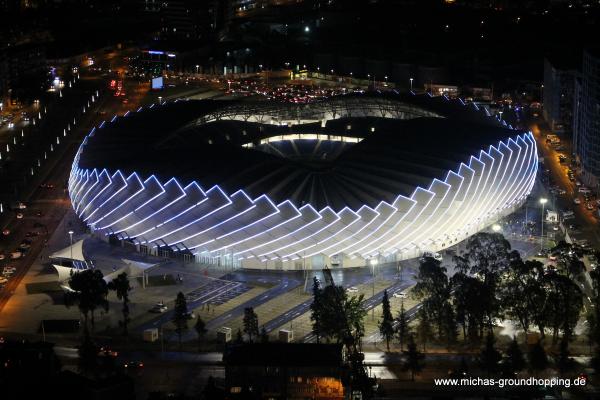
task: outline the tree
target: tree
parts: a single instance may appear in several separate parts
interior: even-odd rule
[[[588,273],[592,282],[592,289],[590,295],[590,306],[587,314],[588,326],[587,333],[591,346],[595,345],[596,347],[600,347],[600,268],[597,267]]]
[[[590,365],[598,374],[600,371],[600,346],[596,346],[593,353]]]
[[[506,352],[505,363],[506,372],[513,374],[520,371],[525,368],[526,363],[522,352],[516,339],[516,336],[514,336]]]
[[[476,278],[465,273],[458,270],[449,281],[452,288],[452,302],[454,306],[456,324],[462,328],[463,338],[465,340],[469,337],[472,343],[479,340],[483,325],[484,317],[484,310],[481,304],[478,300],[481,296],[483,289],[483,283]]]
[[[317,343],[320,343],[320,339],[322,335],[321,317],[322,311],[322,290],[320,286],[320,283],[317,277],[313,277],[313,302],[310,307],[311,311],[310,318],[312,322],[312,332],[315,334]]]
[[[393,321],[393,317],[391,312],[391,308],[388,295],[387,290],[384,290],[382,302],[382,319],[379,323],[379,329],[380,333],[386,342],[387,351],[390,351],[389,344],[390,340],[393,338],[394,332]]]
[[[422,310],[427,313],[431,321],[437,328],[439,337],[443,336],[444,322],[444,309],[449,301],[451,290],[448,279],[446,268],[442,267],[439,261],[429,257],[425,257],[424,261],[421,261],[418,274],[416,279],[417,283],[412,290],[413,296],[422,302]]]
[[[565,275],[555,273],[545,276],[544,284],[544,288],[546,292],[546,301],[544,307],[544,313],[549,325],[553,331],[553,341],[557,340],[559,331],[562,331],[569,341],[573,333],[583,306],[583,293],[578,285]]]
[[[404,302],[402,301],[400,310],[398,315],[397,320],[396,336],[399,342],[400,346],[400,350],[403,350],[404,346],[404,340],[411,334],[411,330],[404,306]]]
[[[359,343],[364,333],[364,319],[366,312],[363,306],[363,295],[348,297],[346,290],[341,286],[328,285],[322,289],[319,299],[318,309],[319,321],[321,336],[334,340],[338,343],[345,343],[350,340],[354,343]]]
[[[258,317],[251,306],[244,309],[243,326],[243,332],[248,335],[249,341],[252,342],[254,336],[259,336],[259,330]]]
[[[241,330],[239,327],[238,330],[236,334],[236,337],[235,342],[239,344],[243,343],[244,341],[243,335]]]
[[[507,273],[500,290],[500,296],[506,318],[515,321],[526,334],[531,325],[536,325],[542,334],[543,338],[546,322],[546,316],[544,310],[544,306],[546,302],[546,292],[543,286],[544,274],[544,265],[538,261],[525,261],[519,260],[512,264],[510,269]]]
[[[417,314],[418,323],[416,328],[416,332],[417,336],[423,347],[423,351],[426,352],[426,344],[432,336],[432,330],[430,321],[429,317],[422,307],[420,308]]]
[[[572,366],[572,362],[569,356],[570,356],[568,345],[568,338],[563,335],[560,342],[558,359],[557,361],[557,365],[560,372],[563,373],[567,372]]]
[[[182,340],[182,336],[184,332],[188,329],[188,319],[189,315],[187,306],[187,302],[183,293],[179,292],[176,298],[174,307],[174,311],[172,321],[175,326],[175,331],[178,336],[179,345],[181,348]]]
[[[203,398],[213,400],[218,400],[225,399],[225,394],[223,389],[218,387],[216,383],[215,378],[211,375],[208,379],[206,384],[203,390]]]
[[[260,332],[260,342],[263,343],[268,343],[269,339],[269,336],[264,325],[263,325]]]
[[[483,369],[485,369],[488,375],[497,371],[499,362],[502,358],[500,353],[495,347],[495,338],[491,330],[487,335],[485,344],[480,354],[480,362]]]
[[[478,279],[482,283],[478,302],[482,308],[485,319],[484,322],[490,332],[493,328],[494,320],[500,316],[501,309],[499,298],[496,293],[498,288],[499,282],[502,275],[515,261],[520,259],[519,253],[515,251],[511,251],[510,243],[500,233],[491,233],[481,232],[470,237],[467,242],[467,251],[464,257],[454,257],[457,264],[457,269],[465,274],[469,273]]]
[[[448,301],[444,306],[442,310],[442,323],[443,321],[442,330],[443,336],[445,339],[448,347],[455,343],[458,335],[458,329],[455,312],[451,304]]]
[[[542,344],[540,339],[531,349],[529,353],[529,361],[532,371],[542,371],[548,367],[548,361],[547,356],[544,348]]]
[[[205,323],[199,315],[198,316],[196,322],[194,326],[194,330],[196,331],[198,338],[199,350],[200,348],[203,340],[205,336],[208,331],[206,328],[206,324]]]
[[[97,308],[101,308],[108,312],[109,304],[107,300],[108,291],[108,287],[104,279],[101,271],[97,269],[90,269],[72,274],[69,280],[69,286],[73,291],[65,293],[65,303],[67,307],[76,304],[84,317],[84,332],[88,333],[88,317],[91,316],[91,321],[92,329],[94,326],[94,312]]]
[[[83,374],[87,374],[97,369],[98,365],[98,354],[100,349],[94,342],[91,338],[89,334],[85,330],[83,338],[82,343],[78,349],[78,365],[79,369]]]
[[[406,358],[404,365],[404,370],[410,371],[411,376],[411,380],[414,381],[415,375],[422,371],[424,364],[423,362],[424,356],[418,349],[414,339],[413,335],[409,335],[408,340],[407,346],[407,350],[403,352]]]
[[[125,337],[128,333],[128,324],[130,320],[129,315],[129,293],[132,289],[129,282],[126,272],[120,274],[108,284],[109,290],[115,291],[118,299],[122,301],[123,304],[122,309],[123,320],[119,322],[123,328],[123,334]]]

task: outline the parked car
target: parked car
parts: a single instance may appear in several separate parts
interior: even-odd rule
[[[167,311],[168,309],[168,308],[164,303],[160,302],[160,303],[155,304],[149,311],[153,313],[163,313]]]
[[[405,299],[409,296],[404,292],[395,292],[394,294],[393,292],[393,297],[398,298]]]
[[[98,356],[115,357],[119,356],[118,355],[118,352],[113,350],[108,347],[103,347],[105,346],[101,347],[99,351]]]
[[[143,368],[144,365],[142,361],[128,361],[123,364],[123,367],[129,370]]]
[[[193,312],[190,312],[186,313],[186,316],[188,320],[195,319],[196,317],[195,313]]]
[[[357,288],[353,286],[349,287],[345,290],[349,293],[356,293],[358,292],[358,288]]]
[[[573,200],[574,204],[579,205],[581,204],[581,200],[578,198],[576,198]]]
[[[15,251],[11,253],[10,256],[11,259],[17,259],[22,257],[23,256],[23,252],[19,251]]]

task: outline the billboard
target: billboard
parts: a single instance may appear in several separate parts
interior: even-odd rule
[[[163,88],[163,78],[162,76],[160,77],[152,78],[151,87],[154,90],[158,90]]]

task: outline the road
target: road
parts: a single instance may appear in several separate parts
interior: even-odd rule
[[[24,219],[16,219],[14,215],[3,228],[8,228],[11,232],[9,237],[1,237],[2,252],[8,252],[18,247],[21,240],[26,237],[26,233],[38,229],[41,223],[45,226],[40,236],[34,240],[27,254],[18,260],[3,260],[0,264],[16,266],[16,272],[4,287],[0,289],[0,326],[10,326],[10,322],[2,315],[2,311],[34,261],[39,255],[45,245],[48,235],[52,234],[71,205],[65,189],[74,156],[83,138],[93,127],[97,126],[109,115],[121,115],[128,111],[137,109],[144,98],[144,90],[136,91],[139,82],[130,82],[125,85],[137,94],[125,105],[121,100],[103,92],[108,83],[96,74],[82,73],[81,81],[65,93],[61,101],[49,108],[40,125],[39,135],[53,141],[56,134],[62,139],[62,143],[53,142],[53,150],[47,148],[48,159],[42,166],[39,173],[29,179],[20,199],[30,206],[24,211]],[[41,183],[50,183],[54,185],[54,189],[39,188]],[[29,155],[18,154],[17,162],[22,163]],[[91,103],[91,96],[100,93],[100,99]],[[47,141],[38,140],[39,144],[43,144]],[[68,134],[64,137],[64,128]],[[82,112],[85,105],[86,111]]]
[[[68,176],[73,157],[85,132],[96,122],[92,113],[88,113],[80,121],[78,125],[79,129],[70,135],[63,139],[68,141],[62,146],[56,146],[56,156],[50,160],[37,176],[29,182],[31,195],[23,198],[29,206],[24,212],[24,218],[19,220],[13,217],[5,228],[10,230],[10,236],[4,239],[2,244],[6,252],[18,247],[21,240],[25,238],[27,232],[38,230],[41,223],[45,226],[41,235],[34,239],[31,247],[25,256],[19,259],[11,261],[10,265],[17,267],[17,271],[2,290],[0,290],[0,313],[5,306],[33,262],[38,257],[46,242],[48,233],[53,232],[59,224],[70,204],[63,188]],[[47,189],[38,187],[42,182],[54,184],[54,189]],[[6,321],[2,321],[2,326],[7,326]]]
[[[206,329],[215,331],[225,325],[229,320],[243,315],[245,307],[256,307],[268,301],[300,286],[301,281],[293,278],[282,277],[280,281],[274,286],[257,296],[232,309],[226,313],[220,315],[211,320],[206,323]],[[159,328],[163,325],[171,321],[173,317],[173,310],[169,310],[158,317],[138,326],[135,330],[142,332],[147,329],[155,328]],[[195,301],[188,302],[188,309],[195,309],[206,304],[210,304],[211,297],[204,296]],[[186,332],[184,339],[192,339],[195,334],[191,332]],[[168,339],[175,339],[173,336]]]
[[[539,149],[544,159],[544,167],[549,170],[549,174],[552,183],[565,190],[567,194],[561,195],[556,195],[549,194],[548,197],[556,202],[556,207],[563,210],[572,209],[575,213],[575,220],[581,227],[581,234],[576,236],[582,236],[589,240],[590,243],[593,247],[600,248],[600,235],[598,231],[598,222],[597,211],[590,211],[585,208],[585,202],[583,198],[577,191],[577,187],[574,182],[569,181],[567,174],[567,164],[561,164],[558,160],[558,154],[563,153],[570,157],[570,143],[563,139],[564,151],[558,152],[546,143],[546,134],[553,133],[537,120],[530,123],[530,129],[534,134]],[[580,205],[574,204],[574,198],[578,198],[582,201]]]

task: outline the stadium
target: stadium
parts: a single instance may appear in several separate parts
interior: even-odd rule
[[[98,237],[149,254],[220,266],[277,269],[308,269],[363,266],[373,259],[381,263],[417,257],[427,251],[436,252],[456,244],[520,207],[534,185],[538,163],[537,149],[531,133],[518,131],[474,105],[466,105],[459,99],[392,93],[349,94],[307,104],[241,100],[193,100],[154,105],[109,121],[92,130],[81,145],[74,160],[68,184],[73,209]]]

